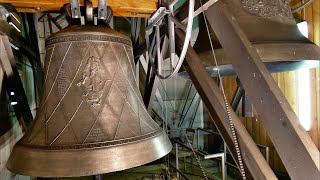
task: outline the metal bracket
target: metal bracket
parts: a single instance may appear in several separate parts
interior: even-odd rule
[[[99,0],[98,3],[98,19],[105,20],[107,19],[107,0]]]
[[[112,12],[110,7],[107,7],[107,0],[99,0],[98,3],[98,13],[97,15],[98,23],[104,22],[105,24],[109,24],[110,20],[112,16]],[[85,13],[86,11],[85,18],[85,24],[96,24],[96,22],[94,19],[93,8],[92,3],[90,0],[86,0],[84,1],[85,7]],[[71,18],[74,19],[81,19],[81,15],[79,1],[77,0],[70,0]],[[65,10],[70,17],[70,14],[67,6],[66,5]],[[73,20],[68,20],[71,21]]]
[[[92,2],[89,0],[85,0],[85,7],[86,11],[84,12],[86,12],[85,19],[85,24],[92,24],[94,23],[93,10]]]
[[[177,0],[173,0],[173,1],[169,3],[168,10],[168,15],[169,13],[168,20],[168,27],[170,43],[169,42],[170,50],[170,64],[175,68],[172,68],[172,72],[168,75],[166,76],[162,76],[160,71],[161,69],[154,68],[154,70],[157,76],[161,79],[167,79],[172,77],[176,74],[177,74],[184,61],[187,50],[188,44],[190,43],[192,27],[193,23],[193,17],[195,0],[189,0],[188,18],[188,22],[186,27],[180,23],[176,23],[179,21],[174,18],[173,19],[174,14],[174,10],[173,8],[174,6],[177,2]],[[180,57],[176,58],[175,45],[175,22],[178,28],[179,27],[183,29],[186,33],[186,34],[183,45],[181,50]],[[150,20],[150,24],[146,29],[146,37],[150,34],[153,27],[154,26],[159,26],[159,23],[163,17],[167,14],[167,10],[163,7],[160,7],[154,15]],[[154,66],[153,62],[151,60],[152,66]],[[157,35],[159,32],[158,30]]]
[[[168,14],[169,14],[169,11],[164,7],[160,7],[151,17],[148,21],[148,25],[149,24],[146,28],[146,32],[150,35],[152,32],[153,27],[158,25],[159,22]]]
[[[81,17],[80,8],[78,0],[70,0],[71,11],[72,17],[73,18],[77,19]]]

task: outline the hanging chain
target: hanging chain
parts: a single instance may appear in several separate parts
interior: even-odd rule
[[[196,160],[198,165],[199,165],[200,169],[201,170],[203,175],[205,179],[206,180],[208,180],[208,177],[207,177],[204,169],[200,161],[200,160],[196,154],[194,149],[193,149],[192,145],[189,140],[185,130],[183,130],[184,134],[188,144],[189,145]],[[193,165],[192,163],[191,166]]]
[[[231,114],[229,106],[225,93],[223,85],[219,68],[217,68],[218,72],[219,83],[220,85],[223,96],[224,101],[226,108],[228,118],[232,135],[233,140],[235,147],[238,161],[240,173],[241,173],[242,177],[243,180],[247,180],[246,175],[242,159],[241,153],[238,142],[237,137],[235,130],[234,125]],[[200,0],[200,4],[202,8],[204,19],[205,24],[209,39],[211,48],[215,63],[216,67],[218,67],[218,65],[214,50],[212,40],[211,41],[209,30],[207,21],[204,8],[203,9],[203,5],[202,0]]]

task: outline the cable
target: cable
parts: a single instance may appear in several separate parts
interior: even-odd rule
[[[236,133],[235,130],[231,114],[229,106],[225,93],[223,85],[219,68],[217,68],[218,76],[220,81],[219,81],[221,89],[223,96],[224,101],[226,108],[228,118],[233,139],[236,151],[238,161],[239,165],[239,169],[242,176],[242,179],[244,180],[248,179],[246,177],[244,166],[242,160],[241,152],[239,146]],[[203,14],[207,32],[208,34],[209,39],[211,48],[215,63],[216,67],[218,67],[218,65],[216,57],[213,46],[212,39],[211,41],[209,30],[207,21],[205,13],[205,10],[203,9]],[[202,8],[203,8],[203,5],[202,0],[200,0],[200,4]]]
[[[304,3],[300,6],[293,9],[292,8],[292,13],[295,13],[303,9],[311,3],[314,1],[312,0],[308,0],[308,1]]]

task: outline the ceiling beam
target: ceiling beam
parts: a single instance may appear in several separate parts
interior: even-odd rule
[[[148,0],[150,1],[142,0],[108,0],[107,5],[111,7],[114,16],[133,17],[149,17],[157,8],[157,0]],[[13,5],[17,10],[19,12],[37,13],[42,12],[47,12],[60,11],[64,4],[69,3],[69,0],[36,0],[38,1],[30,0],[0,0],[0,3],[9,3]],[[98,0],[92,0],[93,8],[98,7]],[[80,5],[84,5],[83,0],[80,0]]]

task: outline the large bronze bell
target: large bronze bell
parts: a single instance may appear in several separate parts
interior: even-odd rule
[[[221,0],[216,3],[226,4],[229,9],[238,22],[241,28],[256,49],[261,58],[271,73],[276,72],[295,70],[302,68],[311,68],[319,66],[320,54],[320,48],[311,42],[301,34],[292,15],[290,7],[286,0]],[[202,23],[197,41],[194,46],[194,48],[202,60],[202,62],[207,68],[209,72],[212,76],[217,76],[217,69],[219,69],[222,76],[236,75],[230,61],[227,57],[209,24],[211,38],[214,46],[216,57],[219,67],[215,67],[212,52],[210,46],[205,24]],[[228,31],[228,29],[223,30]]]
[[[39,110],[33,125],[24,136],[14,147],[7,164],[8,169],[18,174],[41,177],[62,177],[83,176],[106,173],[130,168],[148,163],[164,156],[171,150],[172,146],[165,132],[148,114],[145,108],[138,88],[134,78],[133,68],[134,64],[132,52],[131,41],[123,35],[106,27],[88,26],[71,26],[53,35],[46,40],[46,56],[44,84],[44,89]]]

